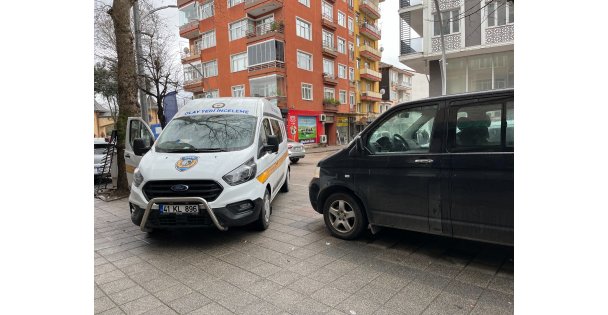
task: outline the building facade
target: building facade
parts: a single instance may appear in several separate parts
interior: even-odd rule
[[[440,67],[441,51],[441,41],[440,34],[443,29],[447,61],[446,66],[446,94],[451,94],[514,87],[514,1],[500,0],[439,0],[440,10],[436,10],[434,0],[400,0],[400,61],[416,71],[430,76],[429,89],[429,96],[441,95],[442,87]],[[440,25],[438,11],[441,15],[442,25]]]
[[[189,40],[189,48],[182,58],[184,69],[184,89],[193,93],[195,98],[204,97],[265,97],[281,109],[286,122],[288,136],[296,141],[312,144],[327,143],[331,145],[348,142],[356,132],[357,103],[358,99],[355,74],[355,31],[355,3],[351,0],[178,0],[180,15],[180,36]]]
[[[412,100],[411,96],[412,90],[412,79],[415,73],[413,72],[398,68],[392,65],[384,63],[380,63],[380,71],[382,75],[382,79],[380,83],[380,91],[383,92],[382,96],[382,100],[380,103],[380,114],[387,110],[392,106]]]

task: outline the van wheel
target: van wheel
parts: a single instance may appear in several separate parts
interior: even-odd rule
[[[269,225],[269,219],[271,212],[270,198],[270,194],[269,190],[266,190],[263,199],[262,209],[261,209],[259,217],[255,224],[256,229],[262,231],[267,229]]]
[[[290,174],[290,169],[288,168],[286,175],[285,181],[284,182],[280,190],[280,192],[289,192],[289,188]]]
[[[366,225],[366,219],[359,204],[350,194],[344,193],[334,193],[326,200],[323,209],[324,220],[327,227],[330,231],[332,235],[341,239],[349,240],[357,238],[362,232]]]
[[[299,158],[290,158],[290,161],[294,164],[296,164],[299,160]]]

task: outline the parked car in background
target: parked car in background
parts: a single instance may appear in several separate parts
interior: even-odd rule
[[[96,180],[101,174],[103,166],[103,159],[106,154],[106,151],[108,144],[104,138],[94,138],[94,176]]]
[[[291,139],[288,139],[288,146],[289,158],[292,163],[297,163],[300,159],[305,157],[305,150],[304,145]]]
[[[346,148],[320,161],[309,187],[310,202],[315,210],[324,215],[325,224],[333,236],[344,239],[354,239],[368,227],[374,232],[381,226],[513,246],[514,237],[514,89],[508,89],[430,98],[394,106],[379,117],[369,126]]]

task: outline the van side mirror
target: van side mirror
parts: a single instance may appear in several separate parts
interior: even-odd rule
[[[150,150],[150,147],[147,147],[144,140],[145,139],[139,138],[135,139],[134,138],[133,148],[134,154],[138,156],[142,156]]]
[[[360,136],[357,136],[354,141],[354,145],[352,147],[349,151],[348,155],[352,157],[362,156],[363,147],[363,143],[362,140]]]
[[[278,138],[276,135],[267,135],[267,142],[264,146],[264,150],[274,153],[278,152],[279,143]]]

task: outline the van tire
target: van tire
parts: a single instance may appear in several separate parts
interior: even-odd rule
[[[290,161],[294,164],[296,164],[299,160],[299,158],[290,158]]]
[[[290,170],[288,167],[284,183],[283,184],[280,189],[280,192],[287,193],[285,192],[289,192],[289,188],[290,174]]]
[[[339,192],[331,195],[327,198],[323,206],[323,214],[326,227],[327,227],[332,235],[338,238],[348,240],[357,239],[367,226],[367,221],[362,208],[356,199],[348,193]]]
[[[262,208],[260,209],[260,213],[258,218],[254,225],[257,230],[262,231],[266,230],[269,226],[269,219],[272,209],[271,210],[270,199],[270,193],[268,189],[266,189],[265,192],[263,199]]]

